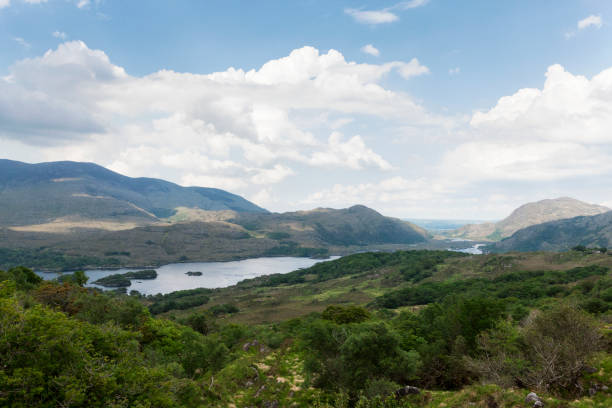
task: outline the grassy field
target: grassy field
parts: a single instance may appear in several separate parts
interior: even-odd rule
[[[308,281],[304,283],[282,285],[271,287],[256,286],[259,281],[245,282],[226,288],[214,290],[210,295],[210,302],[196,309],[168,312],[168,314],[179,318],[200,310],[205,310],[220,304],[232,304],[238,306],[239,312],[221,317],[228,322],[255,324],[280,322],[314,312],[322,312],[328,305],[339,304],[367,305],[379,296],[406,284],[400,272],[401,265],[377,268],[321,282]],[[433,275],[421,282],[433,282],[461,280],[480,277],[493,278],[509,272],[553,270],[565,271],[578,267],[597,265],[612,268],[612,256],[605,254],[590,254],[578,252],[556,253],[520,253],[480,255],[449,259],[436,267]]]

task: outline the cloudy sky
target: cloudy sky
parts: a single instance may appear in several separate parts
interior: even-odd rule
[[[318,0],[246,1],[0,0],[0,158],[33,162],[67,160],[95,162],[126,175],[164,178],[180,184],[216,187],[235,192],[273,211],[346,206],[362,203],[391,216],[419,218],[497,219],[522,203],[561,195],[612,206],[612,2],[607,0],[468,0],[354,1]]]

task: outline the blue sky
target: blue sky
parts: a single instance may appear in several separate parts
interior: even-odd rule
[[[19,160],[36,161],[68,159],[94,161],[132,176],[154,175],[183,184],[207,184],[242,194],[275,211],[322,206],[339,207],[361,202],[387,214],[404,217],[499,218],[522,202],[565,195],[612,206],[607,160],[612,153],[605,129],[612,121],[612,98],[607,83],[612,65],[612,2],[604,0],[474,1],[429,0],[393,1],[228,1],[0,0],[0,73],[4,78],[4,105],[0,95],[0,156]],[[227,73],[229,68],[261,73],[248,78],[203,78],[210,73]],[[284,58],[285,63],[261,74],[263,64]],[[310,74],[288,78],[296,63]],[[189,168],[183,164],[190,159],[203,164]]]

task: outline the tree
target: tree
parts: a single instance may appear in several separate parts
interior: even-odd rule
[[[84,270],[79,270],[73,273],[73,282],[79,286],[83,287],[87,282],[89,279],[85,274]]]

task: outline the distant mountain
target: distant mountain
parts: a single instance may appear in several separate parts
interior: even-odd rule
[[[570,249],[578,245],[604,247],[612,247],[612,211],[597,215],[578,217],[549,222],[521,229],[508,238],[487,247],[486,250],[490,252],[529,251],[561,251]]]
[[[475,240],[483,240],[496,241],[510,236],[520,229],[547,222],[552,221],[571,218],[579,216],[588,216],[600,214],[610,211],[607,207],[583,202],[572,198],[564,197],[555,199],[547,199],[536,202],[526,204],[513,211],[507,218],[495,223],[471,224],[462,227],[449,233],[448,236],[455,238],[463,238]]]
[[[193,208],[209,211],[229,210],[239,212],[267,213],[267,211],[239,196],[219,189],[199,187],[183,187],[164,180],[149,178],[132,178],[121,175],[96,164],[64,161],[35,164],[30,164],[8,160],[0,160],[0,226],[20,226],[55,222],[78,223],[85,225],[94,221],[103,221],[109,223],[131,223],[135,225],[145,225],[175,215],[179,208]]]
[[[169,224],[158,224],[113,231],[77,228],[68,233],[44,232],[12,228],[0,228],[0,269],[21,265],[52,270],[96,267],[111,267],[126,266],[137,267],[189,261],[222,261],[265,256],[321,256],[352,253],[358,251],[369,250],[406,248],[415,244],[424,244],[428,242],[427,233],[405,221],[386,217],[364,206],[356,206],[346,209],[321,209],[280,214],[262,213],[231,212],[234,217],[223,220],[178,222]]]

